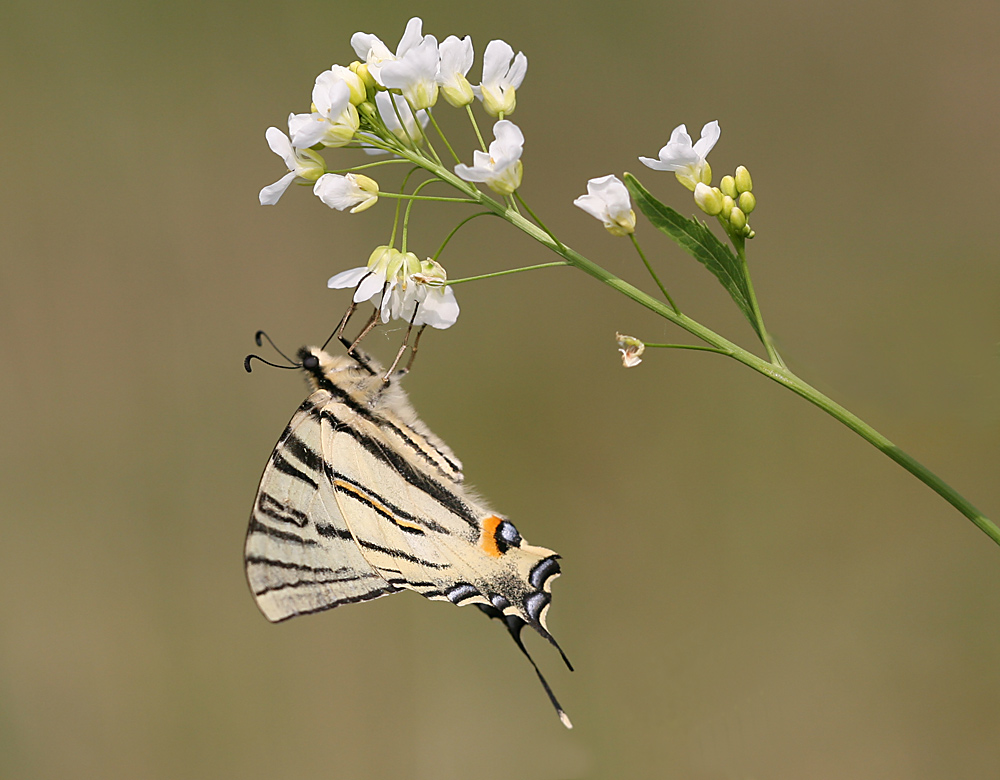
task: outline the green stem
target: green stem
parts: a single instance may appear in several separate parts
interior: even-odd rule
[[[526,219],[509,207],[495,200],[442,166],[435,166],[417,152],[404,148],[399,154],[435,175],[563,258],[571,265],[680,327],[719,352],[732,358],[792,391],[827,413],[874,446],[937,493],[970,520],[1000,546],[1000,529],[965,498],[944,481],[858,417],[796,376],[783,364],[772,346],[765,341],[772,362],[761,358],[614,275],[556,239],[536,224]],[[759,311],[755,302],[754,307],[759,318]]]
[[[431,201],[460,203],[477,203],[476,199],[430,196],[426,196],[412,195],[404,193],[391,193],[380,190],[379,197],[400,199],[405,200]],[[424,183],[430,183],[434,180],[430,180]]]
[[[535,270],[552,267],[564,267],[571,264],[567,261],[563,260],[505,270],[486,274],[447,281],[447,285],[450,286],[462,283],[503,276],[522,272]],[[646,345],[649,346],[660,346],[658,345]]]
[[[431,259],[436,261],[447,245],[460,228],[470,221],[482,216],[497,216],[493,211],[485,211],[483,212],[478,212],[460,221],[449,233]]]
[[[730,355],[726,351],[713,347],[696,345],[665,343],[653,343],[643,342],[644,346],[650,348],[657,348],[676,349],[702,351],[711,352],[726,355]]]
[[[429,116],[430,120],[438,134],[456,163],[461,163],[460,159],[452,147],[436,121],[433,112],[428,110],[427,115]]]
[[[745,239],[741,238],[733,238],[732,242],[737,251],[737,255],[740,263],[741,271],[746,282],[752,311],[757,325],[761,340],[772,363],[782,368],[787,367],[775,348],[771,337],[764,324],[762,315],[755,292],[746,257],[745,248]]]
[[[558,244],[536,225],[504,208],[501,204],[480,193],[482,204],[510,222],[519,229],[564,258],[573,266],[675,324],[721,352],[789,389],[832,416],[878,449],[937,493],[971,521],[1000,546],[1000,529],[972,504],[948,484],[861,419],[796,376],[784,366],[769,362],[742,348],[694,320],[676,311],[604,269],[565,245]]]
[[[651,276],[668,302],[675,313],[680,314],[679,309],[669,294],[652,267],[641,248],[636,238],[634,233],[630,233],[630,237],[635,248]]]
[[[470,104],[466,106],[466,108],[470,121],[473,127],[482,151],[487,151],[487,147],[479,128],[472,109],[471,104]]]

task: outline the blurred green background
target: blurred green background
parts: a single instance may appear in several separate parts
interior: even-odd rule
[[[635,254],[571,204],[590,177],[628,170],[684,214],[694,207],[672,176],[643,169],[636,156],[655,155],[675,125],[721,120],[722,138],[711,158],[717,176],[747,164],[759,202],[750,257],[765,316],[794,368],[931,467],[995,519],[1000,515],[1000,319],[995,187],[1000,177],[1000,6],[994,2],[533,3],[91,2],[6,1],[0,10],[4,167],[0,324],[3,503],[0,563],[0,772],[3,778],[688,778],[994,778],[1000,775],[1000,550],[932,492],[820,411],[750,371],[708,353],[653,352],[638,369],[623,371],[613,341],[616,329],[652,341],[680,340],[678,331],[573,270],[556,269],[460,287],[463,314],[452,330],[428,333],[407,388],[423,418],[465,461],[467,478],[531,540],[565,556],[548,623],[578,669],[571,675],[536,635],[526,639],[577,728],[563,731],[525,661],[495,621],[409,594],[270,626],[256,610],[242,575],[242,538],[260,471],[305,388],[292,372],[241,368],[258,327],[289,349],[326,339],[348,297],[324,288],[329,275],[364,262],[391,223],[391,202],[352,218],[327,209],[305,189],[292,189],[276,208],[259,207],[256,192],[284,172],[263,131],[307,107],[314,76],[351,58],[350,34],[373,31],[394,47],[410,15],[422,15],[425,33],[473,35],[479,65],[486,42],[502,37],[530,58],[514,119],[526,133],[524,197],[560,236],[608,268],[651,290]],[[749,346],[752,334],[714,278],[665,240],[640,226],[642,241],[685,311]],[[441,258],[453,277],[554,259],[500,222],[474,221]],[[416,206],[410,246],[427,255],[464,212],[456,206]],[[442,105],[452,140],[470,161],[473,142],[456,112]],[[374,350],[388,355],[400,330],[373,336]]]

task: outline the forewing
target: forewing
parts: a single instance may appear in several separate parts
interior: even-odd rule
[[[281,436],[265,468],[255,500],[245,545],[245,558],[247,578],[258,606],[269,620],[277,621],[350,603],[370,600],[400,590],[379,575],[360,552],[342,516],[328,476],[329,468],[323,458],[321,411],[330,401],[328,392],[316,391],[302,404]]]

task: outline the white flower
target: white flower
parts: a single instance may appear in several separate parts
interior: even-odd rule
[[[411,323],[416,326],[429,325],[437,329],[449,328],[456,321],[460,311],[452,287],[444,285],[447,278],[444,268],[435,261],[428,259],[420,264],[420,270],[403,278],[391,287],[386,297],[389,302],[387,307],[385,299],[382,304],[382,316],[383,322],[387,321],[386,314],[388,309],[388,319],[399,319]],[[414,259],[413,253],[407,253]]]
[[[408,42],[405,50],[402,41],[395,61],[387,61],[382,64],[380,76],[383,86],[392,89],[400,89],[403,95],[414,109],[425,109],[434,105],[438,96],[438,87],[437,76],[439,65],[439,49],[435,36],[421,36],[417,42]],[[416,24],[415,29],[418,37],[420,34],[420,19],[415,17]]]
[[[481,100],[487,113],[495,117],[501,114],[508,115],[514,111],[516,103],[516,90],[522,84],[527,68],[527,57],[519,51],[515,58],[513,50],[505,41],[493,40],[488,45],[484,54],[483,75],[481,84],[473,89],[475,96]]]
[[[327,173],[320,177],[315,183],[313,191],[322,202],[330,207],[342,211],[350,207],[352,213],[358,213],[367,209],[374,205],[378,199],[379,190],[377,182],[367,176],[350,173],[346,175]]]
[[[490,145],[488,154],[477,149],[474,153],[474,163],[472,167],[462,164],[456,165],[454,169],[458,177],[471,182],[484,182],[498,194],[507,195],[514,191],[520,186],[523,169],[521,157],[524,140],[523,134],[517,126],[508,120],[500,120],[494,126],[495,139]]]
[[[703,126],[699,141],[693,144],[684,124],[680,125],[673,130],[669,141],[658,153],[659,160],[643,157],[639,158],[646,166],[655,170],[674,171],[679,181],[693,191],[698,183],[711,184],[711,169],[707,161],[707,156],[718,140],[721,132],[718,121],[713,121]]]
[[[616,333],[616,340],[620,346],[619,351],[621,353],[623,366],[627,368],[635,367],[642,362],[641,357],[645,349],[645,344],[637,338],[619,333]]]
[[[590,179],[587,184],[588,194],[573,200],[574,204],[602,222],[610,234],[617,236],[624,236],[635,232],[636,216],[631,206],[629,193],[624,184],[614,175],[608,175],[603,177]]]
[[[419,17],[412,17],[408,23],[394,55],[376,35],[361,32],[355,33],[351,39],[351,44],[358,56],[368,67],[368,72],[379,85],[386,86],[382,80],[381,71],[384,65],[403,57],[410,48],[418,44],[422,39],[421,31],[422,21]]]
[[[391,319],[401,319],[416,325],[427,325],[441,329],[449,327],[457,320],[459,308],[451,288],[441,284],[447,280],[444,269],[434,261],[419,262],[413,253],[402,253],[392,247],[380,246],[372,252],[367,266],[351,269],[331,277],[328,282],[328,288],[345,288],[357,286],[353,298],[355,304],[369,299],[379,310],[382,321],[387,322]]]
[[[276,204],[285,191],[294,181],[303,182],[315,182],[325,171],[325,162],[320,155],[309,149],[295,148],[286,134],[274,126],[266,130],[266,139],[272,151],[282,157],[289,172],[276,182],[263,188],[259,194],[260,205],[271,205]]]
[[[473,89],[466,76],[473,63],[474,53],[471,37],[467,36],[463,39],[459,39],[455,36],[449,36],[440,45],[440,64],[437,79],[442,94],[447,102],[454,107],[462,107],[471,103],[474,99]]]
[[[344,146],[352,140],[360,125],[360,118],[355,105],[351,102],[356,86],[344,78],[342,73],[332,69],[320,74],[317,78],[312,92],[313,112],[308,114],[294,114],[289,116],[289,128],[293,145],[299,148],[307,148],[319,143],[330,148]],[[360,83],[356,75],[342,68],[350,76]]]

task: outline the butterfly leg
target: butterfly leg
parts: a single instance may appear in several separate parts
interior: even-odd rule
[[[413,316],[412,316],[402,344],[399,349],[395,358],[383,377],[383,382],[388,382],[390,376],[393,372],[400,360],[407,346],[408,342],[419,307],[418,303],[415,308]],[[410,364],[412,364],[412,356],[407,366],[401,373],[406,373],[409,369]],[[420,331],[422,334],[423,325]]]
[[[422,325],[415,338],[411,350],[411,354],[407,364],[404,370],[405,372],[409,372],[414,360],[419,344],[420,339],[426,327],[426,324]]]

